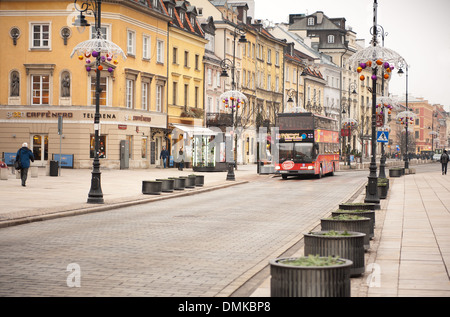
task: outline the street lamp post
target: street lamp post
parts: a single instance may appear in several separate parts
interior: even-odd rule
[[[236,44],[236,37],[240,34],[239,43],[247,43],[244,30],[242,28],[242,24],[238,24],[235,28],[233,34],[233,60],[231,61],[226,58],[221,61],[221,65],[222,71],[220,77],[228,77],[227,69],[230,69],[232,74],[232,91],[236,90],[235,74],[236,62],[235,64],[236,52],[235,48]],[[233,150],[233,162],[228,162],[227,175],[226,180],[235,180],[235,176],[234,171],[236,162],[235,154]],[[231,111],[232,115],[231,126],[234,132],[234,125],[235,123],[234,117],[235,107],[236,109],[236,118],[237,116],[237,109],[239,105],[238,99],[232,96],[230,102]],[[235,136],[233,132],[234,138]]]
[[[357,86],[353,83],[350,83],[348,87],[348,98],[347,102],[348,106],[348,119],[352,118],[351,117],[351,102],[352,104],[351,94],[355,95],[357,94],[356,90]],[[349,124],[348,131],[348,136],[347,155],[347,163],[350,169],[351,167],[351,162],[350,158],[351,150],[350,151],[351,145],[351,134],[352,136],[351,129],[352,128]],[[344,115],[345,113],[345,108],[343,111]]]
[[[95,95],[96,101],[94,121],[94,136],[95,148],[91,181],[91,185],[87,201],[89,203],[104,203],[101,185],[101,177],[99,155],[99,140],[100,118],[100,94],[101,90],[100,85],[100,71],[97,69],[96,76],[96,88]],[[81,4],[81,8],[78,8],[77,3],[80,1],[74,0],[75,8],[80,12],[80,16],[73,24],[79,27],[85,27],[90,25],[85,19],[83,13],[90,11],[94,14],[95,20],[95,26],[97,38],[101,33],[101,0],[95,0],[83,1]],[[101,56],[100,52],[96,52],[96,67],[98,68],[101,62]]]
[[[408,126],[410,122],[409,120],[406,120],[405,126],[406,124],[405,144],[404,166],[405,169],[409,169],[408,146]],[[406,112],[410,111],[409,110],[408,105],[408,65],[407,64],[403,65],[400,65],[400,67],[398,73],[400,77],[404,74],[402,67],[404,66],[405,67],[406,77]]]

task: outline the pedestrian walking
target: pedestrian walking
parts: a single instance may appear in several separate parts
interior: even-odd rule
[[[179,151],[179,158],[180,162],[179,163],[179,167],[178,169],[182,171],[184,167],[184,156],[183,147],[181,147]]]
[[[167,160],[169,156],[169,153],[167,149],[163,146],[162,150],[160,154],[160,159],[164,160],[163,161],[163,165],[165,169],[167,165]]]
[[[20,169],[22,185],[23,186],[25,187],[27,178],[28,170],[30,166],[30,161],[34,163],[34,156],[32,152],[28,147],[28,143],[24,142],[21,148],[17,151],[16,156],[16,161],[20,162]]]
[[[446,150],[444,150],[443,153],[440,158],[440,162],[442,166],[442,175],[446,175],[447,171],[447,166],[449,159],[449,155],[448,155]]]

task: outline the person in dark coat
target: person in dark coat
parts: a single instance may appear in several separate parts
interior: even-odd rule
[[[16,156],[16,161],[20,161],[21,166],[20,170],[21,176],[22,186],[26,187],[26,182],[27,178],[28,170],[30,166],[30,161],[34,163],[34,156],[32,152],[28,147],[28,146],[27,142],[23,143],[21,148],[17,151]]]
[[[160,155],[160,159],[164,160],[163,161],[163,165],[165,169],[166,168],[167,162],[168,156],[169,158],[169,154],[168,150],[165,149],[165,147],[163,147],[161,152]]]
[[[442,166],[442,175],[446,175],[447,171],[447,166],[449,159],[449,155],[448,155],[446,150],[444,150],[442,156],[441,154],[440,162]]]
[[[179,167],[178,169],[182,171],[184,166],[184,156],[183,147],[181,147],[179,151],[179,158],[180,162],[179,163]]]

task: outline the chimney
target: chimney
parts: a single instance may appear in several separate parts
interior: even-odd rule
[[[317,18],[317,24],[322,24],[323,18],[324,15],[322,11],[318,11],[316,14]]]

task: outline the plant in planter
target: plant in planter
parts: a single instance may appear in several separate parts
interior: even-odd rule
[[[360,232],[365,234],[364,241],[364,247],[366,250],[370,248],[370,218],[355,215],[347,214],[341,214],[339,215],[321,219],[321,227],[323,231],[333,230],[338,231],[343,231]]]
[[[350,297],[351,288],[350,285],[350,268],[353,263],[351,260],[331,256],[323,257],[316,255],[310,255],[305,257],[291,258],[279,258],[270,261],[271,283],[271,297]]]
[[[365,234],[359,232],[337,231],[333,230],[329,231],[311,232],[307,234],[304,234],[304,255],[317,254],[321,256],[325,256],[338,255],[339,257],[351,260],[353,263],[350,269],[350,276],[356,276],[365,272],[365,262],[364,255],[365,251],[364,246],[364,238]]]
[[[369,232],[369,237],[371,240],[374,236],[375,220],[375,211],[373,210],[358,209],[350,210],[339,209],[337,210],[332,212],[332,216],[337,216],[342,214],[355,215],[362,217],[366,217],[370,219]]]
[[[347,203],[339,204],[339,209],[346,210],[375,210],[376,208],[376,204],[372,203],[365,203],[359,202],[361,203]]]

